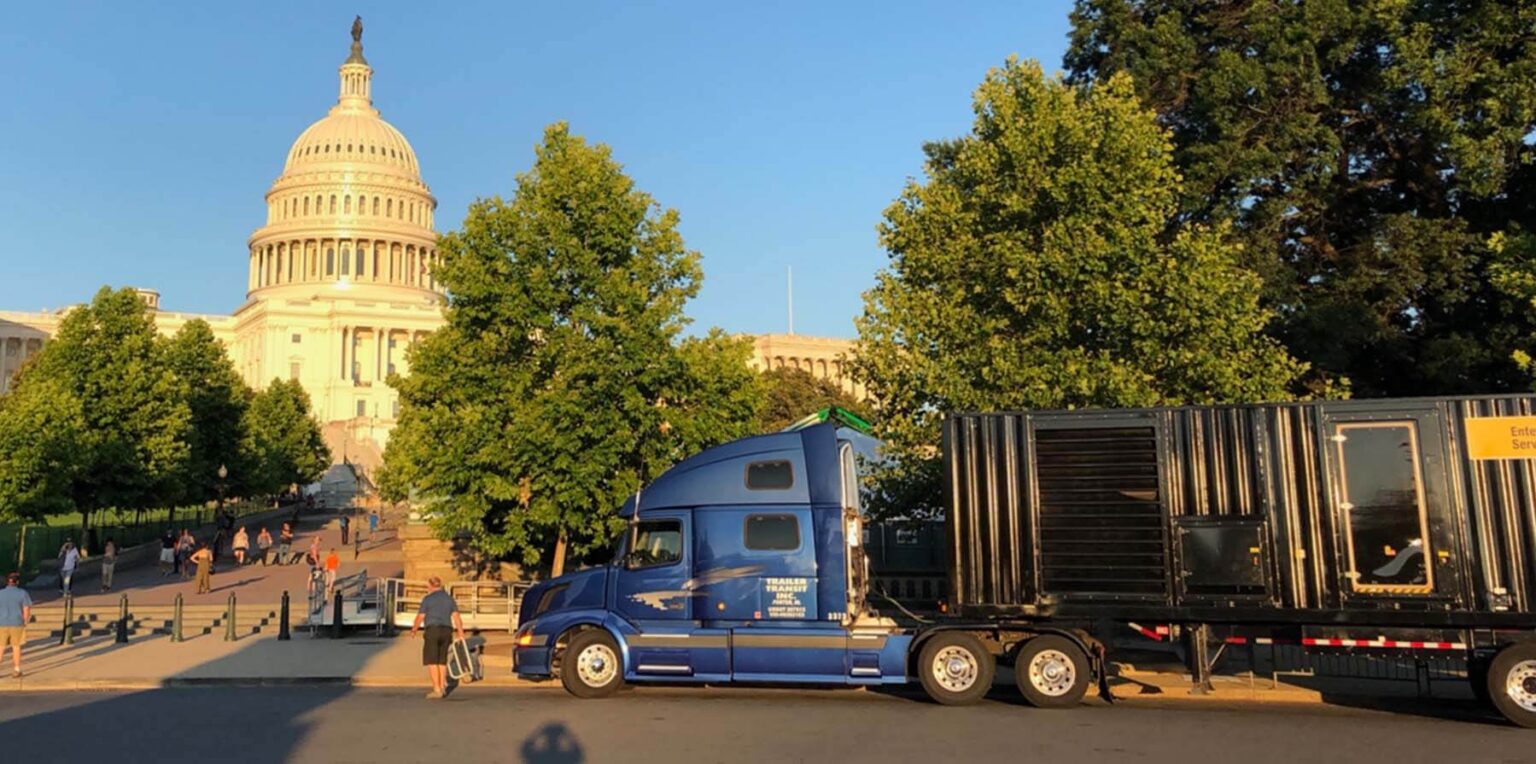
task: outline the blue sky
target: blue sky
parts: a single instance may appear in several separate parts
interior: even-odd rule
[[[525,170],[545,124],[564,119],[582,136],[609,144],[642,189],[680,212],[685,241],[704,256],[705,285],[689,309],[697,331],[715,325],[739,333],[785,330],[785,267],[794,267],[797,332],[850,337],[863,292],[886,260],[874,232],[882,211],[920,170],[923,141],[959,135],[970,125],[970,94],[987,70],[1014,53],[1057,69],[1066,43],[1068,0],[965,3],[404,3],[382,2],[12,3],[0,13],[0,310],[34,310],[80,302],[103,283],[157,288],[165,309],[227,314],[245,298],[245,239],[263,221],[263,197],[294,137],[333,104],[353,13],[363,14],[377,106],[411,141],[438,201],[438,228],[456,228],[473,198],[512,193],[515,173]]]

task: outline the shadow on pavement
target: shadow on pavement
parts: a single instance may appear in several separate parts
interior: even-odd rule
[[[246,762],[269,764],[293,760],[314,726],[306,716],[352,692],[351,685],[339,680],[271,680],[277,684],[305,684],[307,693],[282,693],[283,703],[243,703],[234,708],[216,701],[215,688],[191,686],[218,676],[262,677],[249,651],[257,649],[282,661],[286,650],[294,660],[302,659],[307,635],[296,635],[291,642],[255,642],[242,650],[171,675],[162,688],[102,696],[82,703],[83,692],[14,694],[0,714],[0,761],[76,761],[96,758],[131,761]],[[352,649],[328,651],[338,657],[326,668],[329,676],[354,677],[390,642],[382,639],[350,642]],[[86,646],[90,651],[67,659],[70,663],[114,648],[108,637],[104,647]],[[286,673],[275,669],[272,677]]]
[[[557,722],[549,722],[538,728],[523,741],[519,750],[520,760],[526,764],[579,764],[585,761],[583,749],[574,734],[564,724]]]

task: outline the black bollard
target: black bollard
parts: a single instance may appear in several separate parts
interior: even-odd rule
[[[228,597],[225,615],[225,626],[224,641],[235,641],[236,596],[232,591]]]
[[[340,639],[342,635],[343,607],[343,597],[340,591],[334,593],[332,636],[333,639]]]
[[[395,620],[396,598],[396,593],[393,586],[390,584],[386,590],[385,601],[385,611],[383,615],[383,627],[382,631],[384,636],[394,636],[396,632]]]
[[[116,630],[115,643],[120,644],[126,644],[128,641],[128,598],[126,592],[120,596],[120,603],[119,618],[116,625]]]
[[[72,645],[74,641],[73,626],[73,600],[72,595],[66,594],[64,597],[64,610],[63,629],[61,641],[61,645]]]
[[[288,591],[284,590],[282,594],[281,602],[279,630],[277,638],[280,641],[287,641],[291,639],[290,630],[290,597]]]
[[[172,642],[183,642],[183,594],[177,593],[174,603],[172,625],[170,638]]]

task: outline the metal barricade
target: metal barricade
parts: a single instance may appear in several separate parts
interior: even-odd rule
[[[484,581],[463,581],[446,584],[445,589],[457,604],[466,629],[487,630],[515,630],[517,622],[519,605],[523,594],[532,584],[527,582]],[[376,586],[379,608],[381,631],[387,623],[399,628],[409,628],[413,623],[421,601],[429,591],[425,581],[392,578],[381,580]]]

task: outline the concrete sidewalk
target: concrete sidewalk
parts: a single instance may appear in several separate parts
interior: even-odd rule
[[[10,678],[8,651],[0,680],[0,691],[135,690],[172,686],[321,684],[375,687],[427,687],[431,685],[421,662],[422,641],[403,634],[397,637],[355,636],[343,639],[314,638],[299,632],[286,642],[265,634],[229,642],[207,635],[176,644],[163,637],[146,638],[118,646],[109,636],[78,640],[71,646],[58,645],[54,640],[32,640],[24,652],[24,677]],[[484,679],[474,685],[513,686],[532,684],[515,679],[511,673],[510,636],[502,634],[470,638],[482,646]]]

